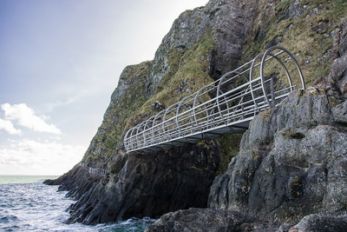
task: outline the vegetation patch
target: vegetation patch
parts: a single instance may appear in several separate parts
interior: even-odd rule
[[[221,149],[220,160],[221,158],[218,170],[218,174],[224,173],[227,169],[230,162],[232,158],[238,154],[241,140],[242,136],[242,132],[238,134],[227,134],[218,139]]]
[[[127,66],[121,75],[118,87],[111,97],[111,102],[104,116],[103,123],[99,128],[97,134],[95,135],[87,152],[83,159],[83,162],[90,163],[96,161],[106,160],[113,155],[120,144],[128,118],[146,101],[145,87],[146,79],[148,78],[151,65],[151,62],[145,62],[135,65]]]
[[[209,56],[215,46],[211,33],[209,30],[199,42],[198,42],[191,48],[184,52],[177,48],[171,49],[168,54],[168,62],[170,70],[160,83],[156,94],[149,98],[129,120],[127,124],[127,128],[155,114],[156,113],[153,108],[153,104],[157,101],[166,106],[167,107],[177,102],[186,96],[195,92],[203,86],[213,81],[213,79],[208,75],[209,65]]]
[[[317,0],[311,1],[307,0],[301,1],[299,6],[294,6],[296,1],[282,0],[273,5],[266,4],[266,1],[260,1],[259,14],[256,20],[256,24],[251,34],[246,43],[242,60],[247,61],[267,48],[276,45],[280,45],[289,49],[298,59],[304,75],[307,84],[311,84],[315,80],[327,75],[331,64],[335,57],[333,53],[334,34],[341,23],[340,19],[347,15],[347,0]],[[296,8],[297,16],[293,12]]]

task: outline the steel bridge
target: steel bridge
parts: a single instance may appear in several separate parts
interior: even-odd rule
[[[267,49],[264,53],[258,54],[255,58],[232,71],[226,73],[217,80],[203,87],[195,93],[184,97],[178,102],[170,106],[132,128],[127,131],[124,137],[124,146],[127,152],[140,151],[145,152],[158,150],[189,143],[194,143],[205,138],[212,138],[227,133],[235,133],[247,129],[250,121],[260,112],[271,107],[275,107],[293,91],[298,88],[305,89],[305,84],[302,72],[296,59],[288,50],[282,47],[277,46]]]

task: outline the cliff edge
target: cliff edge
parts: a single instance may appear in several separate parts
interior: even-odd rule
[[[347,168],[344,164],[347,155],[346,133],[347,49],[347,5],[346,1],[266,0],[237,1],[233,0],[210,0],[206,6],[182,13],[163,40],[153,60],[126,67],[121,75],[118,86],[112,95],[110,104],[105,114],[103,122],[93,139],[82,161],[70,171],[56,180],[46,181],[47,184],[59,184],[61,190],[68,190],[70,195],[78,201],[70,207],[71,221],[92,224],[145,216],[158,217],[168,212],[178,211],[164,215],[148,231],[258,231],[276,231],[281,224],[282,232],[298,223],[293,229],[304,231],[318,221],[324,223],[331,221],[338,226],[345,224]],[[122,137],[127,129],[195,91],[251,58],[268,47],[278,44],[287,47],[298,58],[308,85],[314,86],[306,91],[293,93],[279,107],[262,113],[256,117],[243,135],[226,135],[214,140],[205,140],[178,148],[150,154],[126,154],[122,145]],[[316,216],[324,211],[325,216]]]

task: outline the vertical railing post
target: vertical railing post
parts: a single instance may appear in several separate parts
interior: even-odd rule
[[[275,102],[275,98],[274,83],[274,78],[275,77],[271,76],[270,81],[270,90],[271,96],[271,100],[270,104],[271,102],[271,107],[274,107],[276,105]]]

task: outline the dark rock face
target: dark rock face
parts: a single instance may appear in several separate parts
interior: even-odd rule
[[[212,142],[207,142],[199,146],[187,146],[177,151],[171,151],[155,154],[137,154],[129,155],[125,158],[124,165],[120,165],[121,169],[117,174],[111,174],[108,181],[100,181],[82,196],[77,203],[70,207],[71,217],[70,222],[82,222],[88,224],[100,223],[106,221],[115,221],[123,218],[148,216],[153,217],[157,217],[168,211],[172,211],[187,208],[193,205],[206,208],[209,188],[214,178],[219,161],[218,156],[218,150]],[[116,169],[118,160],[113,164]]]
[[[78,163],[74,168],[67,173],[57,179],[53,180],[46,180],[45,179],[44,184],[51,185],[60,185],[59,187],[59,191],[69,191],[67,195],[69,197],[75,198],[79,198],[81,197],[87,192],[95,185],[98,184],[101,178],[98,176],[94,176],[89,173],[87,168],[82,166]]]

